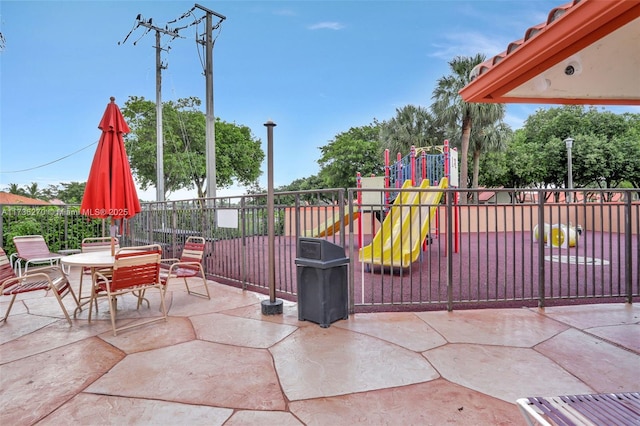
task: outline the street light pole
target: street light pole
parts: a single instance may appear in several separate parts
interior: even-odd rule
[[[572,147],[574,140],[570,137],[564,140],[566,146],[567,152],[568,172],[568,177],[567,186],[569,190],[573,189],[572,166]],[[573,203],[573,192],[569,191],[567,195],[567,203]]]
[[[273,129],[276,125],[273,121],[269,120],[263,125],[267,128],[267,193],[268,249],[268,273],[269,295],[269,300],[263,300],[261,303],[263,315],[274,315],[283,313],[283,300],[276,299],[275,278],[275,223],[274,200],[274,188],[273,177],[274,173],[273,164]]]

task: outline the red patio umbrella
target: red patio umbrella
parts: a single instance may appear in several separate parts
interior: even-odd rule
[[[113,256],[115,231],[114,220],[130,218],[142,210],[141,209],[124,144],[123,135],[129,132],[130,130],[119,108],[115,103],[115,98],[111,97],[99,126],[102,132],[89,174],[81,205],[81,214],[94,218],[111,219],[110,234],[112,241],[112,254]]]

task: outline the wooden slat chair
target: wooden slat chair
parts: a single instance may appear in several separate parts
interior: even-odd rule
[[[92,289],[92,298],[89,311],[89,321],[91,321],[92,314],[93,300],[101,294],[107,297],[110,305],[110,313],[114,336],[119,331],[161,320],[167,320],[167,316],[163,289],[159,274],[161,255],[162,251],[160,245],[150,245],[148,246],[136,247],[132,250],[121,250],[116,253],[112,275],[108,277],[100,272],[96,272],[96,281]],[[159,289],[162,317],[153,318],[140,321],[120,327],[116,327],[116,297],[130,292],[140,299],[143,292],[151,288]]]
[[[205,249],[205,240],[203,237],[189,236],[186,241],[180,258],[171,258],[162,260],[161,269],[161,280],[165,287],[165,293],[170,281],[176,278],[182,278],[186,287],[188,294],[203,297],[210,299],[210,295],[202,263]],[[190,289],[187,278],[197,277],[201,278],[205,289],[205,293],[196,292]]]
[[[51,267],[59,264],[59,259],[64,256],[59,253],[51,252],[43,236],[41,235],[30,235],[26,236],[14,236],[13,241],[17,251],[11,255],[10,259],[12,264],[18,275],[22,275],[21,265],[24,261],[24,274],[28,272],[29,265],[44,264],[48,263]]]
[[[7,296],[12,296],[11,300],[4,316],[0,321],[6,321],[9,315],[18,294],[42,290],[51,291],[56,298],[69,324],[72,325],[71,319],[66,309],[62,300],[67,294],[71,294],[77,308],[79,304],[75,294],[69,282],[62,273],[56,273],[54,277],[42,272],[33,273],[17,276],[4,250],[0,247],[0,295]]]
[[[81,250],[83,253],[101,251],[109,251],[111,248],[111,237],[91,237],[83,239],[81,246]],[[84,275],[90,275],[92,268],[88,267],[84,267],[80,277],[78,296],[80,301],[82,298],[83,279]],[[98,271],[109,277],[111,272],[111,268]],[[115,238],[114,244],[114,248],[117,252],[120,248],[118,238]]]
[[[558,425],[568,426],[587,425],[640,425],[640,392],[626,392],[624,393],[614,393],[571,395],[548,397],[537,397],[521,398],[517,400],[517,404],[528,425],[532,426],[537,425],[547,426]]]

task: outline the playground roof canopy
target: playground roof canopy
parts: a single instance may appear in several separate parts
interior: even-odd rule
[[[640,0],[574,0],[550,11],[547,21],[527,29],[523,38],[509,44],[505,51],[476,66],[471,74],[471,82],[459,92],[466,102],[487,103],[536,103],[559,104],[626,105],[640,105]]]

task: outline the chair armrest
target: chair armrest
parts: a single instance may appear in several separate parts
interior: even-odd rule
[[[177,258],[167,258],[165,259],[161,259],[160,262],[160,268],[163,270],[169,269],[172,265],[179,262],[181,260]]]
[[[169,275],[171,275],[175,269],[178,269],[182,267],[192,267],[200,269],[202,268],[202,266],[200,262],[176,262],[171,265],[169,269]]]
[[[10,255],[10,263],[13,269],[14,265],[14,263],[17,259],[18,261],[18,254],[19,253],[15,252]]]
[[[530,405],[528,398],[518,398],[516,403],[521,413],[528,425],[532,426],[535,425],[548,426],[552,425],[539,413],[535,409],[531,403]]]
[[[105,285],[111,281],[111,278],[107,276],[104,274],[105,270],[99,270],[101,271],[96,271],[95,276],[95,285],[98,286],[100,282],[104,282]]]
[[[10,278],[4,281],[0,287],[0,292],[4,293],[9,290],[10,291],[11,287],[18,285],[18,287],[29,283],[38,283],[46,280],[51,287],[53,284],[50,276],[44,273],[31,273],[26,275]],[[22,291],[18,290],[18,293],[25,291],[23,288]]]
[[[193,261],[194,262],[176,262],[171,266],[176,265],[185,266],[183,265],[192,266],[197,266],[201,265],[201,262],[197,262]]]

